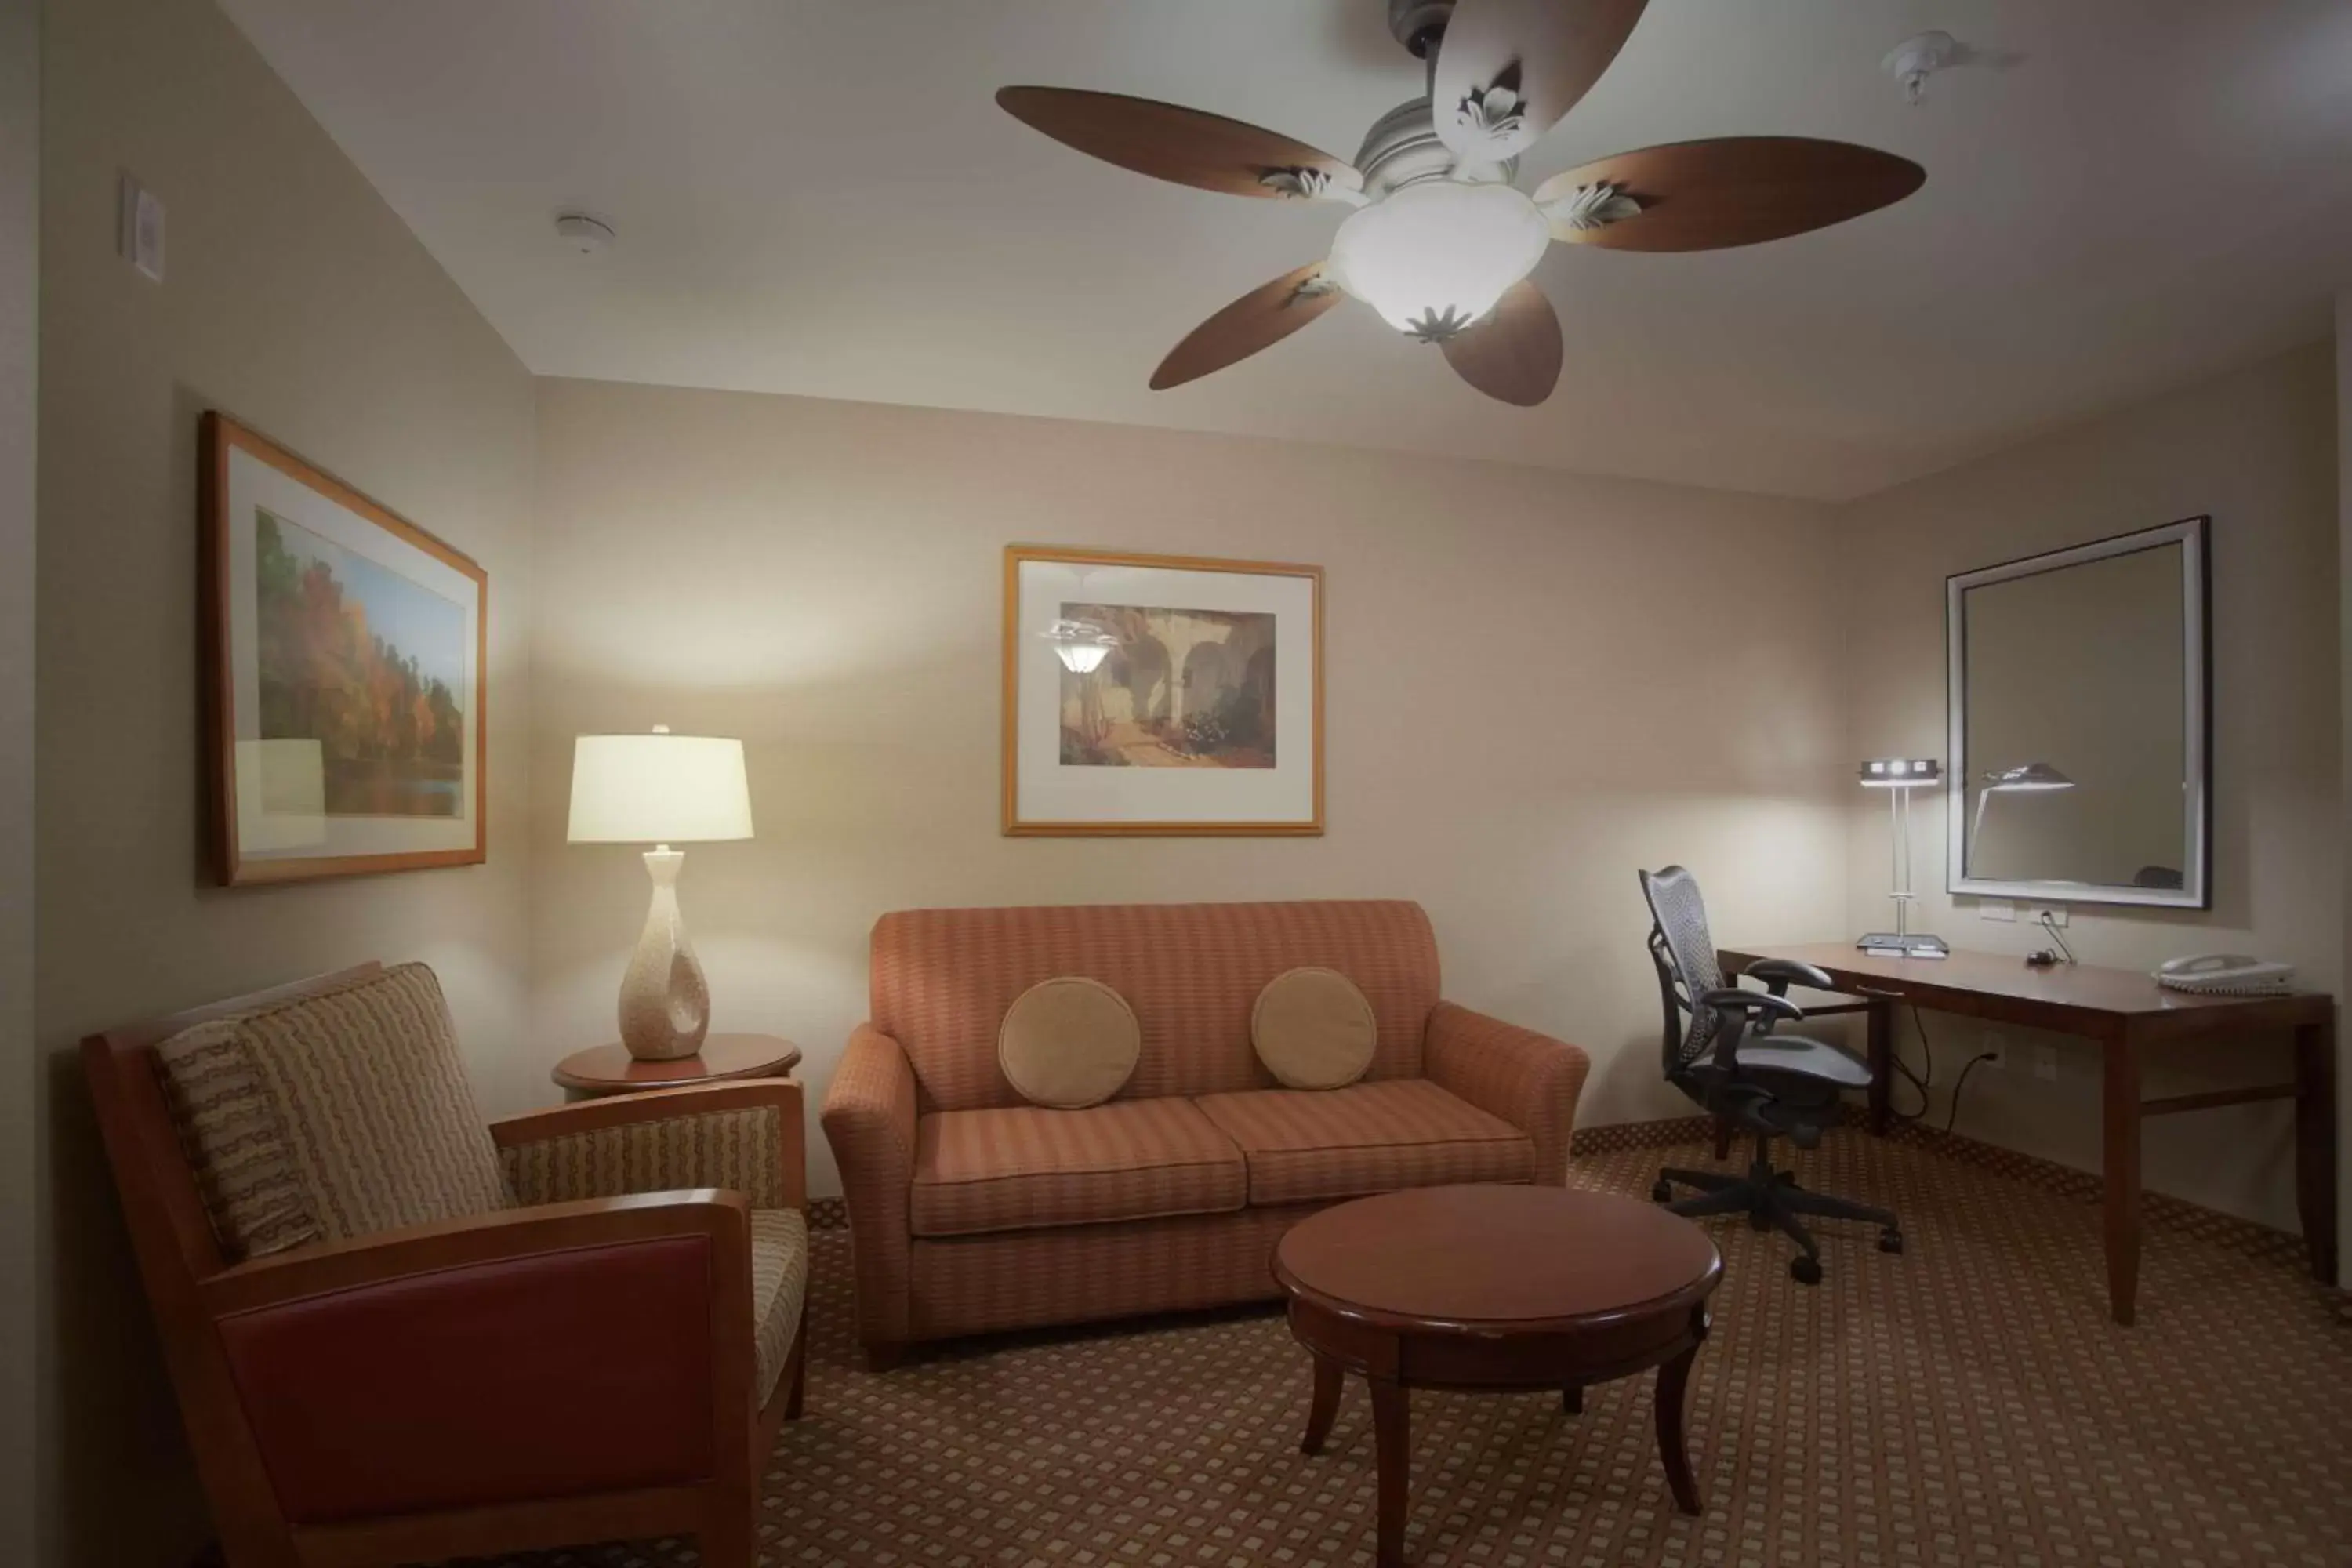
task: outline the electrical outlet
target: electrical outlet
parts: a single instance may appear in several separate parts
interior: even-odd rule
[[[2014,922],[2016,919],[2016,906],[2011,900],[1989,898],[1979,900],[1979,912],[1980,920],[2006,922]]]
[[[2064,906],[2047,906],[2035,910],[2032,918],[2037,924],[2045,921],[2053,925],[2063,928],[2069,924],[2069,911]]]
[[[1986,1030],[1980,1036],[1979,1054],[1987,1067],[1994,1070],[2000,1070],[2005,1065],[2006,1053],[2004,1037],[1997,1031]]]
[[[2054,1081],[2059,1078],[2059,1058],[2057,1048],[2051,1044],[2039,1044],[2033,1047],[2033,1073],[2037,1079]]]

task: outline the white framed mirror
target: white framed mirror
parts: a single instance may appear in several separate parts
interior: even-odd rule
[[[2210,908],[2210,777],[2208,518],[2197,518],[1949,576],[1947,595],[1949,743],[1948,890],[2033,900]]]

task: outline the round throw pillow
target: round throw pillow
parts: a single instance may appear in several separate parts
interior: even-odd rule
[[[1086,977],[1056,977],[1033,985],[1012,1004],[1000,1030],[999,1066],[1017,1092],[1032,1104],[1058,1109],[1084,1109],[1109,1100],[1130,1077],[1139,1057],[1140,1029],[1130,1007],[1111,986]]]
[[[1373,1008],[1360,988],[1340,973],[1326,968],[1306,967],[1290,970],[1268,983],[1257,997],[1252,1018],[1253,1043],[1259,1058],[1280,1083],[1294,1089],[1320,1089],[1346,1087],[1362,1077],[1371,1064],[1377,1041],[1377,1026]]]

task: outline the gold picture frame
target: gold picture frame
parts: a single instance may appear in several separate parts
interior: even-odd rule
[[[1002,832],[1010,837],[1303,837],[1325,832],[1325,781],[1322,568],[1297,563],[1013,544],[1004,552],[1002,746]],[[1064,665],[1049,638],[1055,625],[1087,626],[1114,648],[1098,668],[1083,673]]]
[[[487,572],[467,556],[226,415],[208,411],[202,419],[199,499],[203,689],[209,762],[211,861],[218,883],[234,886],[477,864],[487,859]]]

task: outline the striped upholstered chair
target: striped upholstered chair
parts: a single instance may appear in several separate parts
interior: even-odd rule
[[[475,1110],[437,983],[424,965],[368,966],[89,1038],[83,1049],[97,1110],[215,1521],[231,1564],[397,1563],[625,1537],[693,1533],[711,1568],[751,1568],[760,1479],[780,1420],[797,1414],[803,1388],[806,1247],[801,1088],[789,1080],[760,1080],[597,1100],[484,1124]]]

